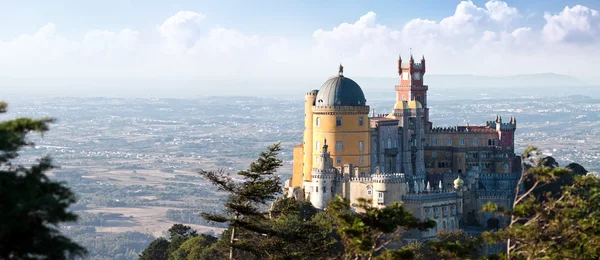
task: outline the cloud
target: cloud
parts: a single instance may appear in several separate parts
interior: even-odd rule
[[[344,63],[348,75],[392,77],[396,75],[396,60],[399,53],[407,60],[409,49],[419,58],[422,53],[428,57],[429,73],[456,74],[483,74],[488,75],[554,72],[576,75],[594,75],[592,60],[599,59],[600,14],[596,11],[584,6],[567,7],[555,13],[546,13],[543,18],[525,15],[505,2],[492,0],[479,7],[471,1],[461,1],[448,16],[437,20],[415,18],[400,26],[392,26],[380,23],[376,12],[368,12],[352,21],[340,21],[339,25],[328,28],[315,28],[310,38],[298,39],[283,35],[259,35],[209,24],[204,13],[189,11],[177,12],[163,20],[157,20],[155,28],[126,28],[115,30],[92,29],[78,38],[63,36],[55,24],[47,24],[35,32],[22,35],[7,41],[0,41],[0,56],[6,62],[0,63],[0,76],[54,76],[67,77],[71,75],[98,77],[167,77],[190,78],[221,76],[232,77],[300,77],[304,76],[323,77],[334,74],[340,61]],[[576,62],[582,66],[566,68],[560,64]],[[534,18],[545,23],[542,27],[531,22]]]
[[[553,42],[581,42],[585,43],[596,42],[600,39],[600,13],[596,10],[591,9],[584,6],[578,5],[571,8],[565,7],[563,11],[556,15],[552,15],[547,12],[544,16],[546,22],[542,32],[546,40]]]

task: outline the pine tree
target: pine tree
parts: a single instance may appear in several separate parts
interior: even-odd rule
[[[426,230],[435,226],[435,222],[431,220],[421,221],[413,216],[410,212],[404,210],[400,203],[395,203],[389,206],[382,208],[372,206],[372,201],[359,198],[356,207],[357,212],[353,211],[348,200],[338,195],[330,203],[327,208],[328,212],[332,215],[345,248],[345,254],[346,258],[359,259],[371,259],[376,255],[382,253],[389,244],[400,239],[402,234],[407,230],[412,229]],[[401,254],[405,255],[406,251]]]
[[[49,124],[55,120],[49,118],[38,119],[20,118],[10,121],[0,122],[0,213],[0,259],[46,258],[51,259],[63,259],[69,257],[82,256],[86,255],[86,250],[60,233],[59,224],[65,222],[76,221],[77,216],[68,210],[69,206],[76,202],[75,195],[64,184],[50,180],[44,173],[55,168],[50,157],[43,157],[34,165],[29,167],[13,164],[14,160],[19,157],[19,153],[23,148],[35,146],[27,137],[31,131],[43,133],[49,130]],[[7,107],[6,103],[0,102],[0,113],[5,113]]]
[[[222,223],[229,223],[230,234],[229,243],[229,258],[233,260],[237,251],[245,251],[258,256],[266,253],[261,244],[257,242],[257,237],[268,236],[274,233],[269,227],[268,220],[268,203],[275,200],[282,190],[280,178],[274,174],[283,163],[277,156],[281,149],[279,143],[268,147],[266,151],[261,153],[259,158],[254,162],[250,164],[250,168],[237,173],[241,180],[235,180],[228,174],[223,171],[203,171],[199,174],[207,179],[221,191],[228,193],[223,214],[201,213],[206,220]]]
[[[506,253],[506,259],[599,259],[600,252],[600,179],[590,176],[576,176],[572,184],[564,187],[557,198],[548,193],[541,200],[532,194],[536,188],[552,182],[570,173],[569,169],[548,165],[536,148],[531,147],[523,153],[523,173],[519,183],[520,185],[527,177],[533,180],[531,188],[521,191],[518,186],[513,204],[512,210],[504,209],[490,202],[483,207],[486,212],[496,212],[510,217],[510,222],[504,230],[484,233],[484,237],[490,242],[506,242],[507,246]]]

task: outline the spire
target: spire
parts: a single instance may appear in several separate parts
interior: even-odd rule
[[[341,63],[340,63],[339,67],[339,71],[338,72],[339,76],[343,76],[343,67]]]
[[[423,54],[421,61],[425,61],[424,55]]]
[[[326,138],[324,138],[324,144],[322,148],[323,149],[323,153],[327,153],[328,151],[328,147]]]
[[[410,57],[410,61],[414,61],[413,55],[411,53]]]

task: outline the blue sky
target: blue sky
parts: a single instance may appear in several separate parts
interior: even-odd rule
[[[243,1],[223,0],[219,1],[95,0],[30,1],[0,0],[0,53],[10,54],[9,60],[23,63],[7,70],[0,70],[0,76],[44,76],[53,75],[70,76],[69,71],[81,76],[112,77],[161,75],[167,77],[187,77],[247,75],[268,75],[283,68],[281,76],[291,69],[304,75],[320,74],[326,68],[341,61],[353,66],[356,74],[363,76],[393,76],[393,62],[398,53],[408,53],[408,48],[431,59],[432,73],[499,75],[546,72],[562,73],[587,78],[595,78],[592,69],[561,68],[550,64],[549,56],[558,53],[563,62],[575,62],[592,65],[597,56],[600,39],[600,1],[593,0],[565,1],[554,0],[536,1],[363,1]],[[257,62],[250,71],[243,64],[231,67],[231,63],[245,64]]]

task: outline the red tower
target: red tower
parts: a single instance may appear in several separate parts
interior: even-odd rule
[[[424,117],[425,121],[428,121],[427,92],[428,86],[423,84],[423,79],[426,69],[424,55],[420,63],[415,63],[413,57],[411,55],[408,63],[402,63],[401,57],[399,57],[398,64],[398,70],[400,78],[400,84],[395,86],[398,101],[402,100],[407,101],[415,100],[419,101],[424,109]]]

